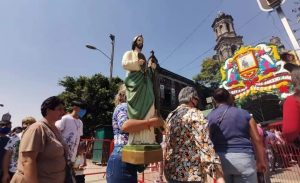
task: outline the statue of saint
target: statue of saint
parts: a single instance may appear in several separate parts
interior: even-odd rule
[[[156,64],[153,59],[149,59],[149,61],[147,64],[145,56],[141,53],[143,46],[144,40],[142,35],[134,37],[132,45],[132,50],[125,52],[122,59],[122,63],[123,67],[127,72],[125,80],[127,101],[128,105],[128,117],[131,119],[148,119],[155,116],[155,104],[154,106],[155,99],[153,87],[152,77],[156,68]],[[128,144],[155,144],[155,135],[153,126],[148,129],[135,133],[129,134]]]

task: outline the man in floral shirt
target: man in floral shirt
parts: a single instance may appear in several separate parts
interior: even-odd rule
[[[210,139],[206,121],[201,111],[196,108],[199,100],[197,92],[193,87],[185,87],[180,92],[178,97],[180,105],[173,111],[169,115],[167,119],[166,136],[165,170],[165,175],[168,182],[197,182],[201,183],[206,182],[207,175],[218,178],[218,182],[223,182],[222,171],[219,158],[213,149],[213,145]]]

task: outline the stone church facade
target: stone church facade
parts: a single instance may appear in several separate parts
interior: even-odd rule
[[[216,60],[223,61],[227,58],[232,56],[236,50],[240,48],[243,44],[243,37],[236,34],[234,26],[233,19],[231,15],[228,15],[222,12],[220,12],[217,16],[213,22],[211,26],[213,29],[215,33],[216,37],[216,45],[214,48],[216,54],[214,57]]]

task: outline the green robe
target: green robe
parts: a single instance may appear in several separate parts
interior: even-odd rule
[[[146,73],[144,73],[140,71],[130,71],[125,79],[127,101],[128,107],[128,115],[129,119],[144,119],[154,102],[154,96],[152,80],[151,81],[152,75],[152,70],[151,72],[149,68],[148,70],[147,68]]]

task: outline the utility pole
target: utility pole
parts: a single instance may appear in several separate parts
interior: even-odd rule
[[[109,36],[111,40],[112,48],[110,62],[110,76],[109,81],[111,85],[112,82],[112,77],[113,67],[114,53],[115,40],[115,36],[111,34],[109,35],[111,36]]]
[[[297,55],[300,60],[300,47],[298,42],[291,28],[283,11],[281,7],[282,6],[278,6],[276,9],[276,13],[277,12],[280,19],[283,25],[290,40],[294,49],[297,54]]]
[[[86,45],[86,47],[90,49],[99,51],[100,52],[107,58],[110,60],[110,71],[109,82],[111,85],[112,81],[113,66],[114,54],[115,38],[116,37],[112,34],[110,34],[109,37],[110,37],[112,46],[111,57],[110,57],[102,51],[96,47],[91,45]]]
[[[257,0],[257,2],[261,10],[267,12],[272,11],[275,9],[284,27],[289,38],[296,53],[298,57],[299,60],[300,58],[300,47],[298,42],[289,24],[281,7],[281,5],[287,0]]]

